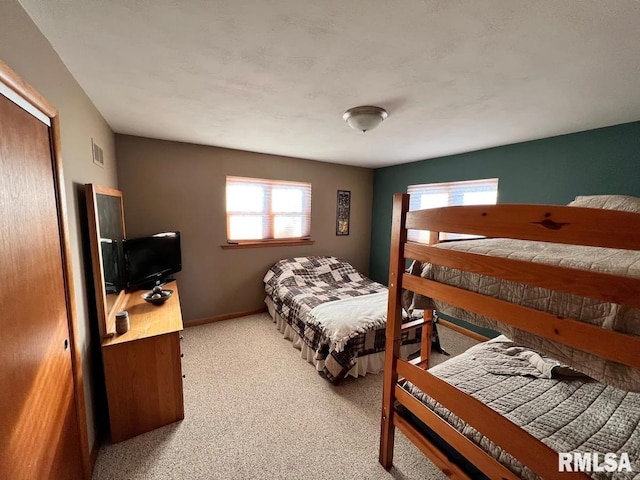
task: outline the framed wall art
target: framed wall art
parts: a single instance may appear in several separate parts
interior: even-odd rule
[[[336,236],[344,236],[349,235],[350,213],[350,207],[351,191],[345,190],[337,190],[337,204],[336,227]]]

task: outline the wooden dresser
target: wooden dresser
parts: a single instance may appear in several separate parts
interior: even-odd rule
[[[127,333],[102,340],[103,362],[109,410],[111,436],[112,442],[116,443],[184,418],[183,392],[180,343],[183,326],[177,284],[174,280],[162,288],[174,290],[174,294],[161,306],[150,305],[141,298],[142,291],[127,294],[122,309],[129,313],[130,329]]]

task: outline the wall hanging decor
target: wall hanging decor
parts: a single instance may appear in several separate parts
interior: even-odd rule
[[[350,211],[350,204],[351,192],[347,190],[337,190],[337,207],[336,230],[336,235],[341,236],[349,235]]]

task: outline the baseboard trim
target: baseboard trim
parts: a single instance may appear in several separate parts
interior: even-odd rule
[[[187,321],[184,322],[184,327],[187,328],[231,319],[262,313],[267,311],[266,306],[259,309],[252,310],[248,311],[239,312],[235,312],[202,319]]]

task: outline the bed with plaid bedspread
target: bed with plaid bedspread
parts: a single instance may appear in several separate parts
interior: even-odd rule
[[[336,348],[321,325],[309,321],[311,309],[324,303],[378,293],[387,292],[387,288],[359,273],[352,265],[335,257],[323,256],[310,256],[280,260],[269,269],[264,278],[265,290],[279,316],[288,324],[307,346],[315,352],[316,360],[324,360],[325,366],[323,372],[330,381],[335,382],[343,378],[350,369],[356,364],[358,357],[384,351],[385,343],[385,327],[368,329],[348,341],[343,348]],[[421,333],[418,328],[403,333],[402,344],[419,343]]]

